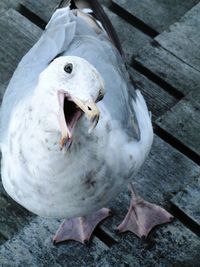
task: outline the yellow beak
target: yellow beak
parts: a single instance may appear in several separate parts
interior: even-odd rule
[[[77,98],[73,97],[72,99],[77,106],[86,114],[87,118],[91,121],[91,125],[88,132],[90,133],[96,126],[99,120],[100,114],[100,112],[95,102],[93,101],[86,101],[84,102],[80,100]]]

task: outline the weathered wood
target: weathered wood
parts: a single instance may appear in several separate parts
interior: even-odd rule
[[[177,103],[177,99],[169,94],[160,87],[154,83],[149,80],[143,75],[131,68],[129,68],[130,74],[131,72],[132,79],[136,88],[140,89],[144,97],[147,102],[147,105],[153,116],[153,120],[154,120],[162,115]]]
[[[169,31],[166,31],[159,35],[156,39],[163,47],[172,53],[197,70],[200,71],[200,2],[186,14],[181,20],[170,27]]]
[[[1,236],[2,234],[5,239],[9,239],[13,237],[16,233],[20,231],[25,225],[31,221],[34,216],[34,215],[30,213],[15,202],[7,195],[2,187],[2,184],[0,184],[0,234]]]
[[[188,95],[177,104],[168,112],[158,119],[157,118],[156,123],[163,129],[193,151],[200,157],[200,136],[199,132],[200,114],[200,98],[196,100]],[[199,99],[199,104],[198,102]]]
[[[7,82],[10,78],[18,63],[21,58],[30,48],[35,42],[38,38],[41,33],[41,30],[26,19],[17,12],[11,9],[4,14],[6,15],[0,17],[0,83]]]
[[[124,234],[120,239],[120,243],[111,247],[110,251],[105,251],[101,256],[97,266],[103,267],[107,266],[111,267],[112,266],[131,266],[129,267],[136,266],[140,267],[146,266],[151,267],[155,266],[164,267],[177,266],[198,267],[200,259],[199,253],[200,249],[200,242],[199,238],[178,222],[174,222],[173,224],[165,226],[158,230],[156,234],[153,234],[147,243],[143,243],[135,237],[129,233]]]
[[[96,266],[95,263],[98,258],[102,253],[104,251],[108,249],[108,247],[96,238],[93,239],[92,243],[89,247],[81,245],[77,242],[70,242],[64,243],[60,245],[54,246],[52,242],[52,237],[59,225],[60,221],[56,220],[52,220],[42,219],[37,217],[17,235],[12,239],[6,242],[4,245],[0,246],[0,262],[1,266],[5,267],[9,267],[11,266],[15,267],[23,266],[40,267],[44,266],[55,267],[67,266],[71,267],[92,266]]]
[[[21,0],[21,4],[33,13],[37,15],[39,17],[46,22],[48,22],[53,13],[58,5],[61,1],[59,0],[51,0],[45,1],[37,0],[39,1],[25,0]]]
[[[144,72],[149,78],[153,75],[161,79],[172,87],[174,88],[170,89],[176,94],[177,90],[185,94],[189,93],[190,91],[199,90],[200,78],[200,73],[169,52],[163,48],[155,41],[150,44],[146,46],[143,50],[141,50],[135,60],[136,63],[142,66]]]
[[[139,50],[148,43],[151,39],[151,38],[138,30],[122,19],[114,13],[107,8],[104,9],[106,13],[110,19],[114,27],[115,28],[123,48],[128,63],[131,63],[132,59],[132,57],[136,55]]]
[[[0,248],[0,261],[3,267],[10,267],[27,266],[38,267],[42,266],[57,267],[65,266],[70,267],[91,267],[96,266],[100,267],[123,266],[194,266],[199,266],[199,256],[200,242],[198,238],[186,229],[183,233],[179,223],[176,223],[165,228],[158,234],[154,238],[149,245],[142,245],[138,239],[134,238],[130,238],[129,234],[124,235],[124,239],[128,240],[114,246],[109,249],[99,241],[95,239],[90,247],[88,248],[77,243],[71,242],[54,247],[51,243],[51,239],[49,235],[53,233],[56,223],[52,224],[40,219],[33,221],[30,227],[26,227],[18,236],[8,242]]]
[[[185,214],[197,224],[200,226],[200,177],[198,176],[192,183],[187,186],[174,197],[173,198],[171,201]]]
[[[0,7],[3,5],[4,5],[5,9],[12,8],[13,8],[13,9],[18,7],[20,2],[20,0],[1,0]]]
[[[191,92],[188,96],[187,98],[196,101],[194,102],[198,102],[200,105],[200,90],[196,90],[196,91]]]
[[[113,3],[119,6],[135,17],[139,19],[156,31],[161,32],[173,23],[179,19],[189,10],[196,4],[200,1],[198,0],[193,0],[189,1],[185,0],[148,0],[150,1],[143,0],[137,1],[139,0],[112,0]]]

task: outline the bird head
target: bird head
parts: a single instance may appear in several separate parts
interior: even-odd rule
[[[42,79],[48,81],[50,86],[45,86],[53,96],[57,95],[58,111],[58,117],[61,134],[60,145],[62,149],[67,143],[71,143],[75,127],[79,120],[84,114],[90,122],[90,126],[87,132],[91,132],[96,126],[100,116],[100,112],[96,104],[98,102],[103,99],[105,93],[104,88],[104,82],[98,71],[87,61],[80,57],[68,56],[63,56],[57,58],[51,62],[46,70],[42,75]]]

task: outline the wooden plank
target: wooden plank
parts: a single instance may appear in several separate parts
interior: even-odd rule
[[[198,103],[200,104],[200,90],[196,90],[198,91],[194,91],[189,94],[187,98],[193,100]]]
[[[41,30],[26,19],[17,12],[11,9],[4,14],[6,15],[0,17],[0,83],[6,82],[11,78],[12,74],[21,58],[30,48],[35,42],[38,38],[41,33]]]
[[[191,219],[198,225],[200,226],[200,204],[199,206],[200,200],[200,177],[196,177],[196,178],[192,183],[187,186],[174,197],[171,199],[172,203],[176,205],[179,209]]]
[[[183,0],[148,0],[150,1],[143,0],[137,1],[139,0],[112,0],[113,4],[114,4],[123,9],[128,13],[137,18],[153,29],[159,33],[170,26],[170,25],[178,20],[189,10],[196,4],[200,1],[198,0],[189,0],[191,1]]]
[[[164,32],[155,39],[166,49],[181,59],[189,65],[193,67],[200,72],[200,3],[190,11],[178,22],[171,26],[169,30]]]
[[[71,267],[92,266],[96,266],[95,263],[98,258],[102,253],[104,251],[108,249],[108,247],[95,237],[90,246],[84,246],[76,242],[69,242],[56,246],[53,245],[52,241],[52,237],[59,225],[60,221],[56,220],[44,219],[37,217],[17,235],[12,239],[0,246],[0,262],[1,266],[7,267],[14,266],[25,266],[38,267],[43,266],[56,267],[67,266]]]
[[[156,124],[158,125],[167,132],[193,151],[200,157],[200,137],[199,132],[200,128],[199,124],[200,120],[200,97],[195,99],[189,95],[183,99],[168,112],[158,119],[156,120]]]
[[[199,257],[200,245],[200,241],[198,237],[180,224],[181,223],[177,221],[172,224],[166,226],[159,230],[156,234],[152,235],[150,239],[145,243],[143,243],[135,237],[128,233],[124,235],[120,239],[120,243],[111,247],[109,251],[105,251],[101,256],[100,261],[97,266],[110,266],[121,266],[125,267],[130,266],[150,266],[148,267],[157,266],[161,267],[164,266],[168,267],[172,266],[199,267],[200,255]]]
[[[20,0],[1,0],[0,7],[4,4],[7,10],[9,8],[13,8],[13,9],[18,7],[20,2]]]
[[[51,0],[45,1],[37,0],[39,1],[25,0],[21,0],[21,4],[26,8],[46,22],[48,22],[51,16],[55,10],[57,6],[61,1],[59,0]]]
[[[153,116],[153,120],[154,120],[162,115],[177,103],[177,99],[171,95],[169,94],[160,87],[132,68],[129,68],[130,73],[135,86],[137,89],[141,90],[142,93],[144,97],[147,102],[147,105]]]
[[[31,221],[34,216],[34,215],[30,213],[15,202],[7,195],[2,186],[2,184],[0,184],[0,235],[2,235],[3,236],[5,240],[11,238],[18,232],[27,224]]]
[[[143,72],[151,79],[153,76],[156,80],[160,79],[172,87],[170,90],[172,93],[178,91],[183,94],[187,94],[192,91],[199,90],[200,78],[200,73],[169,52],[162,48],[158,43],[154,41],[139,52],[138,56],[135,59],[135,64],[138,69]]]
[[[107,8],[104,9],[106,13],[110,19],[114,27],[115,28],[121,43],[128,63],[131,63],[132,59],[132,57],[136,55],[139,50],[148,43],[152,39],[148,36],[135,28]]]

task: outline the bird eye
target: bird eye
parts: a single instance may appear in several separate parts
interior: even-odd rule
[[[101,91],[100,89],[99,94],[96,100],[96,103],[100,101],[104,98],[104,93],[102,89]]]
[[[69,63],[65,65],[64,70],[66,73],[71,74],[73,70],[73,64],[71,63]]]

